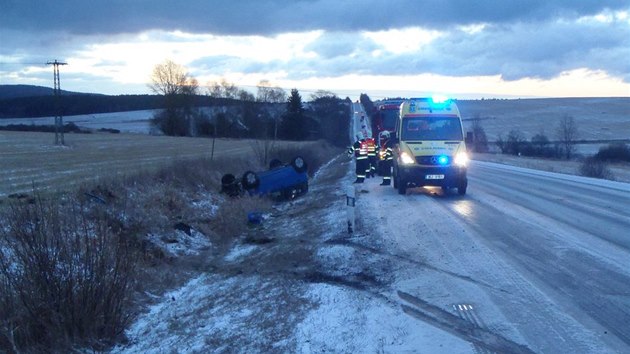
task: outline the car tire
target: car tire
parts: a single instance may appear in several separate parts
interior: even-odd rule
[[[294,168],[296,172],[301,173],[306,172],[308,167],[306,161],[300,156],[296,156],[291,162],[292,167]]]
[[[397,189],[399,194],[402,195],[406,195],[407,185],[408,184],[404,181],[400,181],[399,179]]]
[[[463,196],[464,195],[466,194],[467,188],[467,182],[465,182],[459,185],[457,189],[458,189],[458,194]]]
[[[229,196],[234,197],[239,195],[241,191],[240,186],[235,177],[233,174],[226,174],[222,177],[221,182],[221,192],[224,193],[228,194]]]
[[[260,179],[258,175],[254,172],[252,171],[248,171],[243,174],[242,178],[241,183],[244,189],[249,190],[254,189],[258,187],[260,183]]]
[[[235,176],[232,174],[226,174],[221,178],[221,182],[222,186],[225,186],[233,184],[236,180]]]

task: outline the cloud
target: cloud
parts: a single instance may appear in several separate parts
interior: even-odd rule
[[[190,0],[179,2],[168,0],[65,0],[61,2],[28,0],[3,0],[0,9],[0,78],[15,77],[43,80],[40,72],[29,67],[32,63],[44,63],[55,58],[71,61],[67,73],[76,71],[78,75],[99,75],[89,79],[104,83],[107,75],[120,82],[139,82],[147,77],[153,63],[169,58],[184,64],[194,76],[221,76],[227,73],[253,74],[263,78],[269,73],[291,80],[350,75],[408,75],[435,74],[453,77],[498,76],[509,81],[525,78],[551,79],[571,70],[582,69],[602,71],[630,83],[630,6],[626,0],[521,0],[507,1],[485,0],[389,0],[340,1],[336,0],[212,0]],[[13,62],[26,64],[21,70],[14,70]],[[72,76],[64,75],[64,81],[72,80]]]
[[[504,23],[542,21],[559,17],[572,18],[598,14],[606,9],[619,10],[628,8],[627,0],[523,0],[507,1],[485,0],[429,0],[425,1],[405,0],[382,1],[378,0],[350,1],[326,0],[303,0],[291,1],[269,0],[214,0],[190,0],[179,2],[168,0],[66,0],[62,2],[31,0],[3,0],[3,7],[0,13],[0,26],[4,29],[44,32],[57,31],[76,34],[119,33],[137,33],[156,29],[168,31],[180,30],[185,32],[242,35],[272,35],[280,33],[318,30],[337,31],[374,31],[395,28],[417,26],[434,29],[442,29],[458,25],[481,23]]]
[[[417,50],[397,52],[380,45],[368,35],[340,35],[336,33],[326,33],[304,47],[318,55],[311,58],[290,58],[249,64],[259,71],[285,69],[289,79],[303,79],[313,77],[357,74],[380,75],[414,75],[430,73],[448,76],[490,76],[499,75],[506,80],[518,80],[526,77],[548,79],[558,76],[563,72],[583,68],[602,70],[617,76],[628,77],[630,70],[627,60],[630,55],[630,26],[622,22],[614,24],[593,21],[577,23],[556,21],[542,24],[521,23],[510,26],[504,25],[485,26],[482,30],[470,32],[459,29],[441,33],[427,45],[418,46]],[[243,66],[243,61],[239,58],[239,64]]]

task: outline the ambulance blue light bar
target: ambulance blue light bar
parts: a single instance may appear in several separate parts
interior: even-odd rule
[[[445,104],[449,102],[450,100],[447,96],[443,95],[434,95],[430,98],[430,102],[434,104]]]

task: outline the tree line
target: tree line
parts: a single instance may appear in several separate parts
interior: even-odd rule
[[[260,81],[256,88],[256,95],[240,88],[224,79],[217,82],[211,82],[204,93],[196,78],[189,74],[184,67],[172,61],[168,60],[154,67],[149,86],[162,100],[162,108],[153,116],[152,124],[165,135],[180,136],[201,136],[266,139],[305,140],[324,139],[337,146],[345,146],[349,135],[350,103],[349,98],[341,99],[329,91],[318,91],[311,96],[309,102],[305,104],[301,95],[297,89],[292,89],[288,95],[284,89],[273,85],[267,80]],[[196,104],[195,97],[203,97],[222,102],[222,104],[206,105]]]

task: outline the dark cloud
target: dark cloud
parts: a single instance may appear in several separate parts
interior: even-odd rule
[[[56,1],[28,0],[0,0],[0,68],[0,72],[18,72],[7,60],[23,63],[44,63],[55,58],[69,58],[93,44],[115,43],[135,34],[152,30],[150,41],[170,42],[197,41],[168,31],[180,30],[191,33],[221,35],[258,35],[271,37],[281,33],[323,30],[323,35],[305,46],[305,50],[316,54],[315,58],[290,58],[268,62],[258,61],[255,56],[243,58],[224,55],[202,58],[188,65],[192,75],[221,74],[228,72],[252,73],[287,72],[288,78],[333,77],[348,74],[397,75],[432,73],[453,76],[500,75],[507,81],[528,77],[552,78],[567,70],[582,68],[601,70],[630,82],[630,24],[628,19],[607,23],[595,21],[575,21],[580,18],[618,10],[630,11],[628,0],[517,0],[506,1],[486,0],[373,0],[351,1],[329,0],[191,0],[176,2],[169,0],[66,0]],[[440,30],[442,35],[427,46],[400,53],[388,53],[376,43],[360,34],[360,30],[375,31],[406,27]],[[461,26],[484,24],[483,31],[472,33],[464,31]],[[105,78],[91,78],[105,84]],[[21,75],[41,75],[24,71]]]
[[[324,35],[307,47],[319,54],[317,58],[303,58],[252,64],[257,72],[274,71],[281,68],[288,71],[289,79],[304,79],[310,77],[338,76],[348,74],[393,75],[409,75],[429,73],[454,76],[500,75],[506,80],[516,80],[528,77],[550,79],[565,71],[583,68],[606,71],[610,74],[628,79],[630,72],[630,28],[627,24],[590,22],[579,23],[551,22],[544,24],[528,24],[522,23],[512,26],[499,25],[489,26],[480,32],[470,33],[459,30],[449,32],[433,41],[430,45],[399,54],[386,52],[380,55],[373,54],[379,48],[377,44],[362,36],[350,36]],[[226,63],[225,67],[234,67]]]
[[[41,32],[58,31],[80,34],[109,33],[135,33],[153,29],[176,30],[198,33],[271,35],[288,31],[295,32],[322,29],[332,31],[377,30],[413,26],[441,29],[457,25],[480,23],[505,23],[539,21],[561,17],[568,18],[596,14],[605,9],[628,9],[628,0],[519,0],[507,1],[485,0],[421,0],[374,0],[352,1],[326,0],[214,0],[191,0],[176,2],[169,0],[74,0],[52,1],[30,0],[3,0],[0,13],[0,28]]]
[[[325,59],[330,59],[341,56],[345,57],[351,54],[359,48],[364,52],[372,50],[376,48],[375,45],[358,33],[354,32],[327,32],[305,47],[305,50],[314,52],[321,57]]]

